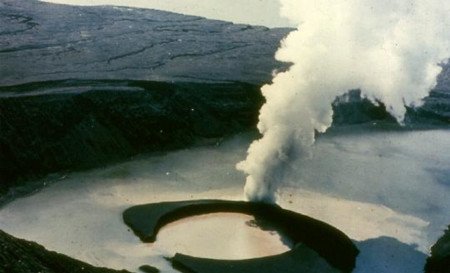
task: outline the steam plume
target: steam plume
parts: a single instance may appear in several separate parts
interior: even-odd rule
[[[314,142],[314,131],[325,132],[332,124],[332,102],[336,97],[352,89],[361,89],[363,95],[374,101],[382,101],[392,116],[401,124],[405,114],[405,105],[417,107],[436,83],[436,78],[442,69],[437,64],[449,56],[450,20],[450,2],[439,0],[282,0],[282,14],[298,24],[298,29],[290,33],[283,42],[276,55],[277,60],[294,63],[287,72],[280,73],[275,76],[272,83],[263,87],[262,92],[267,101],[260,111],[258,128],[263,137],[251,144],[246,160],[238,164],[237,168],[248,174],[245,189],[245,196],[252,201],[274,202],[277,188],[282,179],[286,163],[296,157],[306,155]]]

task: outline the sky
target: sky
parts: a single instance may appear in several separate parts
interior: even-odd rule
[[[46,2],[75,5],[109,5],[135,7],[156,9],[191,15],[201,16],[206,18],[215,19],[253,25],[261,25],[269,27],[291,27],[296,25],[279,15],[280,5],[278,0],[185,0],[47,0]]]

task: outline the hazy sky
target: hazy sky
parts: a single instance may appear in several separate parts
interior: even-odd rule
[[[262,25],[270,27],[278,27],[293,26],[287,19],[283,18],[279,15],[279,9],[280,5],[278,0],[187,0],[45,0],[49,2],[78,5],[109,5],[124,6],[148,8],[164,10],[180,13],[201,16],[209,18],[248,24],[258,25]]]

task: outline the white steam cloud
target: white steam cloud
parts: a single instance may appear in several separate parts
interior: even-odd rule
[[[324,132],[331,126],[333,114],[331,104],[336,97],[352,89],[361,89],[363,95],[374,101],[378,100],[383,102],[393,117],[402,124],[405,113],[405,105],[416,107],[436,83],[436,78],[442,68],[437,64],[449,57],[450,25],[450,1],[434,0],[282,0],[282,14],[298,24],[298,30],[291,32],[283,42],[276,55],[277,60],[293,63],[289,71],[277,74],[274,78],[272,84],[264,86],[261,90],[267,102],[260,110],[258,129],[264,136],[250,145],[246,160],[238,164],[237,168],[248,174],[245,189],[245,196],[251,201],[274,202],[276,198],[276,191],[283,178],[283,169],[289,161],[296,157],[307,154],[314,142],[314,131]]]

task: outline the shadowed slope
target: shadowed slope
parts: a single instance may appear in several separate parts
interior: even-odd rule
[[[64,255],[51,251],[46,250],[45,248],[35,243],[15,238],[1,231],[0,232],[0,272],[15,273],[41,272],[44,273],[87,273],[128,273],[128,271],[123,270],[121,271],[103,268],[94,267],[86,263],[76,260]]]

